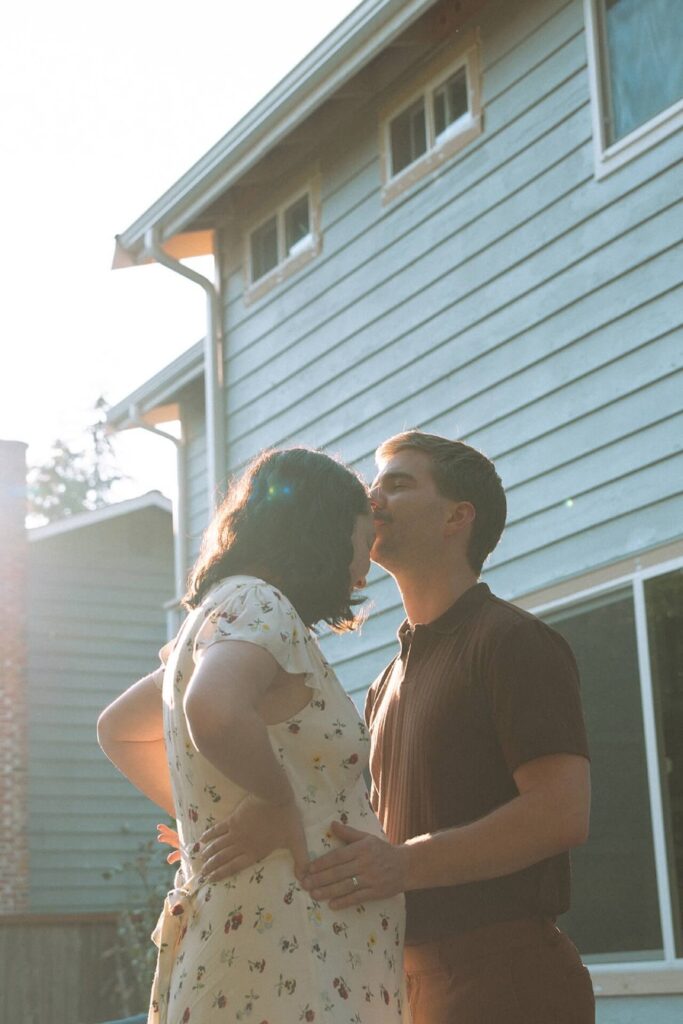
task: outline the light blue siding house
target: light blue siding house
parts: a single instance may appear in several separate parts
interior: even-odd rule
[[[683,385],[683,172],[683,20],[678,0],[462,0],[366,0],[193,168],[117,239],[116,266],[130,266],[154,259],[195,280],[207,295],[207,336],[111,410],[116,428],[181,420],[178,564],[184,571],[194,558],[210,509],[228,477],[264,446],[303,442],[337,452],[369,478],[378,441],[410,425],[464,439],[494,457],[509,493],[509,527],[484,576],[497,593],[543,615],[570,638],[580,660],[594,760],[595,799],[591,842],[575,856],[575,901],[565,924],[590,964],[603,1022],[673,1022],[683,1015]],[[345,685],[358,699],[393,652],[401,610],[393,581],[375,570],[368,589],[375,610],[361,637],[326,639],[326,649]],[[198,251],[215,254],[216,287],[179,261]]]

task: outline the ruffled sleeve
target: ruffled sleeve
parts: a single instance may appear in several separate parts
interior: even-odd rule
[[[159,651],[158,656],[161,663],[161,667],[165,668],[172,652],[173,652],[177,639],[177,637],[167,642]],[[155,679],[155,683],[159,689],[163,689],[163,676]]]
[[[215,643],[237,640],[253,643],[267,650],[285,671],[292,674],[305,674],[307,685],[318,688],[317,676],[321,669],[321,661],[316,656],[314,639],[289,600],[273,586],[256,578],[233,577],[226,580],[211,592],[203,604],[204,618],[195,634],[193,652],[195,663],[201,658],[202,653]]]

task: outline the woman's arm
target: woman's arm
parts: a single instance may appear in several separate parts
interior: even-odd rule
[[[204,651],[185,691],[184,710],[192,739],[198,751],[227,777],[245,790],[273,804],[290,803],[294,798],[290,784],[272,749],[264,720],[256,710],[259,702],[274,683],[280,671],[279,665],[270,653],[257,645],[238,640],[213,644]]]
[[[185,693],[184,708],[192,739],[198,751],[222,773],[250,794],[235,813],[234,827],[248,810],[249,825],[234,844],[228,839],[234,870],[238,870],[276,848],[288,848],[292,853],[298,873],[308,860],[301,818],[289,780],[275,756],[264,720],[257,711],[257,705],[274,683],[281,669],[274,657],[267,650],[248,642],[232,640],[211,645],[201,657]]]
[[[102,712],[97,722],[97,734],[101,748],[114,765],[147,797],[173,817],[175,812],[163,733],[163,708],[160,684],[165,668],[161,667],[135,683]]]

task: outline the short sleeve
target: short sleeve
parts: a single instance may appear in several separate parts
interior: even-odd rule
[[[488,680],[495,728],[507,767],[512,772],[522,764],[543,756],[562,753],[589,756],[585,725],[581,702],[578,669],[571,649],[561,635],[543,623],[530,617],[518,621],[505,635],[496,649]]]
[[[161,663],[161,667],[165,668],[176,643],[176,637],[161,647],[158,653],[158,656]],[[161,676],[155,679],[155,683],[160,690],[163,686],[163,674]]]
[[[315,642],[290,601],[274,587],[260,580],[228,579],[208,597],[204,606],[204,619],[195,634],[193,652],[195,663],[199,660],[203,652],[216,643],[238,640],[255,644],[267,650],[285,671],[292,674],[306,674],[308,686],[318,687],[317,676],[319,669],[314,650]]]

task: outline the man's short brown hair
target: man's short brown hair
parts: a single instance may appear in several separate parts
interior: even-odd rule
[[[471,502],[476,512],[466,557],[478,576],[487,557],[496,547],[505,525],[507,507],[504,489],[493,464],[483,453],[461,441],[456,441],[413,429],[393,436],[382,443],[376,450],[376,461],[386,462],[401,450],[411,449],[423,452],[431,458],[433,478],[439,492],[448,499]]]

